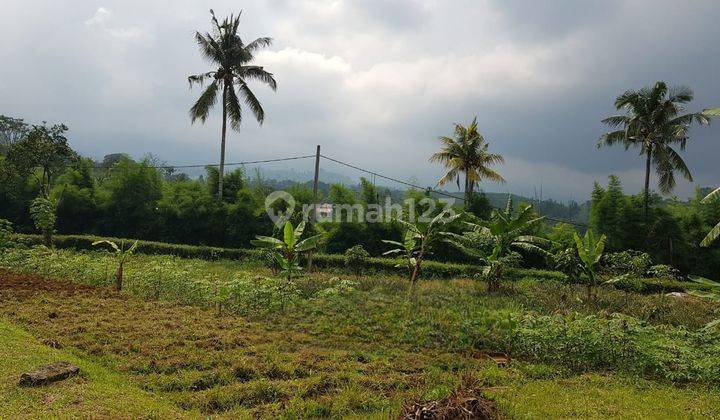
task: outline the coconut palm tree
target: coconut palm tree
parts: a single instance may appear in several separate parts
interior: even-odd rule
[[[489,145],[478,131],[477,120],[476,118],[466,127],[460,124],[455,124],[454,138],[444,136],[439,138],[442,143],[442,149],[430,157],[428,161],[443,163],[448,170],[444,176],[439,179],[438,185],[443,185],[454,180],[460,188],[460,175],[465,174],[464,194],[466,202],[469,202],[474,190],[475,184],[484,179],[505,183],[504,178],[497,172],[489,167],[490,165],[504,163],[504,159],[501,155],[488,152]]]
[[[210,82],[190,110],[190,116],[193,123],[199,119],[204,124],[212,107],[216,104],[219,92],[222,91],[222,123],[220,169],[220,175],[218,181],[218,198],[222,201],[227,121],[229,117],[231,127],[238,132],[244,115],[240,104],[241,98],[261,125],[264,120],[264,111],[260,102],[248,86],[248,82],[253,80],[261,82],[276,90],[277,85],[273,75],[260,66],[251,64],[258,49],[272,45],[272,38],[262,37],[247,44],[243,42],[238,33],[240,15],[227,17],[220,23],[216,18],[214,12],[210,9],[213,31],[203,34],[196,31],[195,38],[202,54],[216,69],[211,71],[187,77],[191,88],[195,83],[203,87],[206,81]]]
[[[620,129],[606,133],[599,138],[598,147],[622,143],[626,149],[639,146],[641,155],[645,155],[644,211],[647,216],[650,187],[650,173],[653,163],[656,169],[660,191],[666,195],[676,186],[675,171],[680,172],[685,179],[692,182],[692,176],[688,167],[673,146],[677,144],[682,151],[686,147],[690,124],[694,121],[700,124],[708,124],[710,117],[704,113],[686,113],[683,104],[693,101],[693,93],[691,89],[683,86],[670,88],[663,82],[656,82],[653,87],[627,91],[616,98],[615,105],[618,110],[626,110],[625,114],[615,115],[605,118],[601,122]]]

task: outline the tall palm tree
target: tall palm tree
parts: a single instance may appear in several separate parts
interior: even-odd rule
[[[239,132],[243,116],[240,101],[240,97],[261,125],[264,119],[264,111],[259,101],[247,84],[251,80],[260,81],[276,91],[277,84],[272,74],[264,70],[262,66],[252,65],[256,51],[272,44],[272,38],[262,37],[247,44],[243,42],[238,33],[240,15],[231,15],[219,23],[214,13],[211,9],[212,32],[204,33],[196,32],[195,38],[202,54],[217,69],[204,73],[188,76],[191,89],[194,84],[203,86],[206,80],[212,80],[189,111],[193,123],[198,119],[204,123],[211,109],[217,101],[218,91],[222,90],[222,123],[220,173],[218,184],[218,198],[222,201],[227,120],[229,116],[231,128]]]
[[[448,170],[444,176],[439,179],[438,185],[443,185],[454,180],[460,188],[460,174],[465,174],[464,192],[466,203],[470,200],[474,190],[475,184],[484,179],[505,183],[504,178],[497,172],[489,167],[491,164],[504,164],[504,159],[501,155],[488,152],[489,145],[478,131],[477,121],[476,117],[468,127],[459,124],[455,124],[454,138],[443,136],[438,139],[443,143],[440,151],[434,154],[429,158],[429,162],[441,162]]]
[[[621,142],[628,150],[631,146],[640,148],[640,154],[645,156],[644,212],[647,216],[650,187],[650,173],[652,164],[655,165],[660,191],[665,194],[671,192],[676,185],[675,172],[680,172],[685,179],[692,182],[693,179],[689,169],[683,159],[673,147],[676,143],[683,151],[687,143],[690,124],[695,121],[701,124],[709,124],[709,116],[703,113],[682,113],[686,110],[683,105],[693,100],[693,93],[691,89],[683,86],[670,88],[663,82],[656,82],[653,87],[627,91],[616,98],[615,105],[618,110],[626,110],[625,114],[611,116],[602,120],[602,122],[618,129],[605,134],[598,140],[598,147],[605,145],[610,146]]]

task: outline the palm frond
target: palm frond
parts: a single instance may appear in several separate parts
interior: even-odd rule
[[[242,121],[242,111],[238,96],[235,91],[235,88],[232,84],[227,87],[228,90],[227,93],[226,103],[228,115],[230,122],[231,128],[237,131],[239,131]]]
[[[711,202],[716,199],[720,198],[720,188],[718,188],[708,194],[707,196],[702,199],[702,203],[706,204]]]
[[[192,88],[194,84],[197,84],[202,87],[203,86],[206,79],[210,78],[214,78],[216,72],[212,71],[195,75],[192,75],[188,77],[189,87]]]
[[[197,101],[191,108],[190,111],[191,123],[194,123],[198,118],[204,123],[208,117],[210,109],[212,108],[217,101],[217,95],[219,83],[216,79],[206,88]]]
[[[243,66],[239,69],[238,73],[241,79],[245,81],[250,80],[256,80],[268,85],[274,92],[277,88],[277,83],[272,74],[264,70],[263,66]]]
[[[217,40],[209,33],[203,34],[196,32],[195,37],[197,43],[202,54],[205,59],[214,64],[222,64],[225,60],[225,55]]]
[[[686,86],[673,86],[669,91],[669,96],[668,101],[671,102],[685,103],[693,101],[694,95],[693,90]]]
[[[604,118],[606,119],[601,120],[602,123],[607,124],[613,127],[624,126],[624,125],[629,123],[631,118],[626,115],[613,115],[615,116],[611,116]]]
[[[273,41],[271,37],[261,37],[249,43],[245,48],[249,52],[253,53],[259,49],[271,46]]]
[[[700,245],[702,247],[709,247],[719,236],[720,238],[720,223],[717,223],[711,230],[701,242]]]
[[[246,105],[250,108],[259,124],[262,124],[264,120],[264,111],[259,101],[254,94],[250,89],[245,83],[241,83],[238,87]]]

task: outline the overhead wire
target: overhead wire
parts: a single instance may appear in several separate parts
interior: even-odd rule
[[[429,187],[420,186],[392,177],[381,174],[380,173],[338,160],[321,154],[320,157],[344,166],[366,173],[370,175],[388,180],[420,190],[424,190],[439,195],[463,201],[467,200],[465,198]],[[566,223],[587,228],[589,224],[564,219],[547,216],[545,216],[546,219],[560,223]]]

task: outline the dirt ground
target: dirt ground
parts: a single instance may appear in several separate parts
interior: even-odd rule
[[[55,279],[49,279],[33,275],[14,273],[0,268],[0,292],[7,291],[13,291],[14,294],[29,295],[47,292],[51,292],[64,295],[74,295],[79,293],[90,294],[96,294],[100,292],[97,288],[90,286],[73,283],[65,280]]]
[[[272,324],[224,313],[218,316],[213,308],[201,308],[160,301],[146,301],[106,289],[75,284],[67,281],[13,273],[0,269],[0,315],[39,338],[56,342],[62,347],[75,349],[88,357],[130,377],[143,389],[157,393],[185,409],[208,414],[223,414],[230,417],[246,415],[268,417],[279,415],[306,417],[312,414],[336,416],[352,412],[387,415],[400,408],[404,401],[417,398],[417,392],[428,386],[425,371],[433,365],[446,369],[469,368],[483,362],[475,360],[457,360],[457,354],[408,351],[339,337],[331,341],[298,327],[292,330],[275,328]]]

